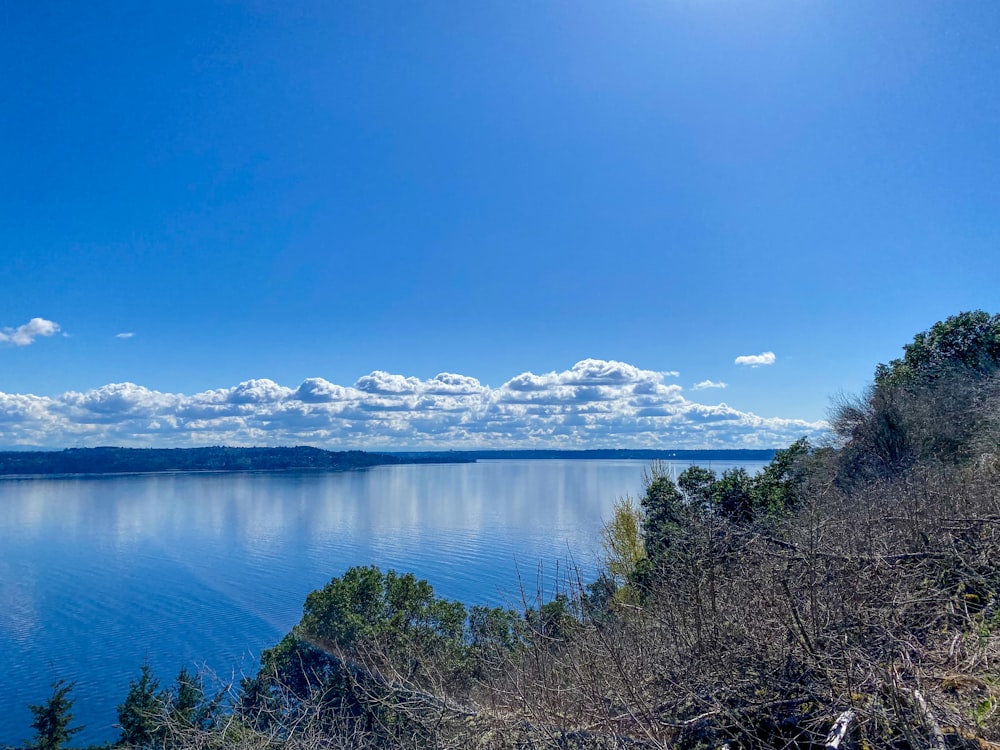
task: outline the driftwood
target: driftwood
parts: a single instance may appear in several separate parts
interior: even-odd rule
[[[944,734],[940,726],[934,718],[926,701],[918,689],[913,689],[913,696],[916,707],[922,719],[930,730],[932,738],[933,744],[929,746],[929,750],[947,750]]]
[[[846,710],[838,717],[826,739],[825,746],[826,750],[841,750],[842,745],[847,737],[852,723],[856,717],[856,712],[852,710]]]

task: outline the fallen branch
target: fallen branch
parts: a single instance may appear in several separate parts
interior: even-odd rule
[[[913,689],[913,695],[916,706],[923,720],[930,730],[933,738],[933,743],[928,750],[947,750],[943,731],[940,726],[934,718],[927,703],[918,689]]]
[[[848,709],[839,715],[826,739],[825,746],[826,750],[840,750],[841,746],[848,734],[851,725],[856,717],[856,711]]]

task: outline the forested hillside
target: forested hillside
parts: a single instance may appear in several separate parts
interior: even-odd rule
[[[464,462],[472,459],[447,454],[412,456],[402,456],[356,451],[335,452],[309,447],[240,448],[216,446],[212,447],[167,449],[139,449],[116,447],[77,448],[60,451],[14,451],[0,452],[0,475],[105,474],[124,473],[231,471],[343,470],[390,464],[438,462]]]

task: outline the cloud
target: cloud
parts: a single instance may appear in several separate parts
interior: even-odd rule
[[[116,334],[115,333],[115,337],[121,339],[129,339],[135,336],[135,332],[121,332]]]
[[[308,403],[327,403],[345,401],[354,398],[355,390],[334,384],[321,378],[308,378],[292,393],[292,399]]]
[[[560,372],[522,373],[493,388],[473,377],[444,372],[426,380],[377,370],[358,379],[353,386],[339,385],[321,378],[309,378],[293,389],[267,379],[248,380],[231,387],[187,395],[158,392],[133,383],[114,383],[84,392],[68,392],[56,397],[0,393],[0,446],[64,447],[68,445],[106,445],[176,447],[199,445],[313,445],[332,449],[597,448],[746,448],[783,446],[804,435],[818,439],[827,429],[827,424],[780,417],[763,417],[722,404],[707,405],[686,399],[680,386],[663,382],[673,374],[647,370],[622,362],[588,359]]]
[[[32,319],[27,323],[16,328],[6,327],[0,330],[0,343],[10,343],[20,347],[32,344],[37,336],[48,337],[61,331],[59,324],[42,318],[37,317]]]
[[[256,379],[243,382],[228,391],[227,401],[234,404],[266,404],[279,402],[292,394],[294,390],[279,385],[270,379]]]
[[[724,389],[728,387],[728,384],[724,382],[717,382],[710,380],[706,380],[696,383],[692,388],[692,390],[719,389]]]
[[[755,355],[742,355],[735,358],[735,364],[755,367],[774,364],[776,360],[776,355],[772,352],[765,352]]]

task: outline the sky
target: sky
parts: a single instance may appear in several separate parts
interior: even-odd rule
[[[832,399],[862,391],[879,363],[897,356],[915,334],[962,310],[1000,310],[1000,3],[910,0],[660,0],[656,2],[219,2],[39,2],[0,3],[0,448],[307,444],[336,449],[523,447],[780,447],[803,435],[822,440]]]

